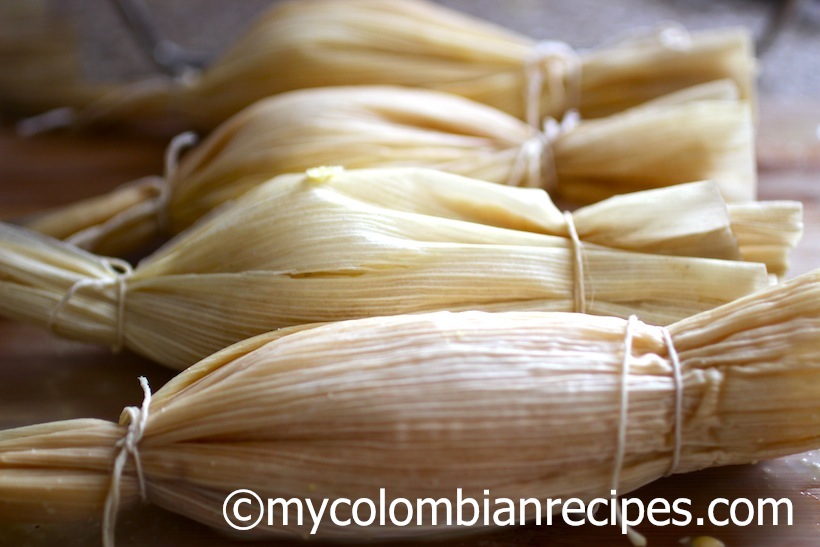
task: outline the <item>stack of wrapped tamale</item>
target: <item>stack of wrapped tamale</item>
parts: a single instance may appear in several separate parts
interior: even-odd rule
[[[0,433],[0,519],[22,522],[103,517],[103,542],[113,546],[117,513],[141,499],[228,532],[233,526],[223,512],[232,491],[252,487],[261,497],[340,505],[339,520],[360,520],[350,500],[425,499],[411,525],[298,524],[295,506],[283,504],[276,526],[259,526],[248,535],[388,540],[470,531],[448,521],[447,509],[463,496],[537,500],[521,513],[521,523],[540,517],[545,500],[614,498],[668,474],[771,458],[820,447],[820,273],[784,280],[791,252],[802,234],[801,204],[789,201],[756,201],[753,60],[746,32],[734,30],[652,35],[579,54],[564,44],[535,40],[420,0],[304,0],[275,7],[214,65],[180,80],[161,78],[105,88],[85,83],[71,70],[60,72],[62,86],[43,86],[50,76],[34,69],[16,79],[0,67],[0,99],[24,111],[62,107],[57,124],[53,112],[27,122],[38,131],[62,124],[93,131],[98,124],[174,118],[205,134],[199,144],[188,132],[169,143],[165,169],[103,195],[27,218],[24,226],[0,223],[0,316],[38,325],[60,336],[129,350],[182,373],[153,395],[146,381],[143,406],[126,408],[119,423],[87,419],[26,426]],[[66,51],[46,47],[23,52],[62,65]],[[12,35],[0,57],[20,54]],[[474,509],[471,530],[487,529]],[[122,259],[144,252],[137,265]]]

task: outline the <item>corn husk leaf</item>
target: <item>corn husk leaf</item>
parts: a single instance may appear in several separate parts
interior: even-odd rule
[[[586,240],[581,250],[582,272],[577,266],[565,219],[541,190],[505,187],[429,170],[407,168],[334,172],[330,176],[288,175],[276,178],[209,217],[140,263],[122,284],[108,260],[29,231],[4,225],[0,230],[0,314],[45,325],[51,319],[55,331],[64,336],[113,345],[121,335],[126,346],[165,365],[182,368],[238,340],[288,325],[447,309],[575,311],[582,293],[590,314],[625,316],[638,312],[646,321],[665,324],[735,299],[767,285],[767,271],[763,264],[742,262],[724,205],[713,186],[704,183],[655,191],[679,196],[681,200],[648,198],[659,206],[646,209],[639,196],[625,197],[577,213],[577,233]],[[701,203],[712,212],[702,217],[697,207],[690,223],[676,222],[677,208],[688,200]],[[700,253],[722,259],[659,255],[695,250],[709,240]],[[613,243],[657,254],[603,247]],[[67,299],[66,294],[79,281],[84,285]],[[122,320],[118,319],[119,302],[125,302]],[[656,224],[656,233],[643,222]]]
[[[660,328],[636,322],[630,355],[625,356],[626,323],[623,319],[551,312],[437,313],[346,321],[285,334],[273,333],[240,343],[193,366],[161,389],[152,401],[139,451],[150,502],[228,532],[221,508],[228,493],[249,486],[262,498],[309,499],[318,507],[323,499],[379,499],[379,488],[386,488],[388,503],[395,497],[449,499],[454,506],[458,487],[465,496],[499,498],[610,498],[611,480],[618,475],[617,493],[623,494],[663,476],[670,468],[675,445],[676,391],[669,351]],[[820,447],[820,273],[815,272],[672,325],[669,329],[680,360],[682,382],[680,459],[677,473],[717,466],[746,463]],[[99,516],[109,488],[111,463],[127,428],[125,413],[119,425],[101,420],[77,420],[24,427],[0,433],[0,518],[21,521]],[[423,524],[407,526],[338,527],[325,519],[317,530],[319,537],[356,539],[465,532],[463,527],[445,525],[445,505],[436,505],[438,526],[431,525],[432,504],[420,509]],[[260,526],[245,535],[308,536],[312,522],[297,527],[295,509],[289,506],[289,525]],[[132,461],[119,482],[123,506],[138,501],[137,480]],[[621,389],[624,359],[628,366],[626,403]],[[618,441],[621,422],[627,425],[624,445]],[[623,467],[615,469],[619,449],[623,448]],[[343,504],[337,517],[349,517]],[[627,420],[618,420],[624,404]]]

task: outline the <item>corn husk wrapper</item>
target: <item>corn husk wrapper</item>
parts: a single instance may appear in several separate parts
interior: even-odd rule
[[[803,234],[802,203],[793,201],[763,201],[729,204],[728,211],[733,233],[737,239],[743,260],[765,263],[770,273],[781,277],[789,268],[790,250],[796,247]]]
[[[238,488],[252,488],[261,498],[310,499],[317,508],[323,499],[379,499],[379,488],[385,488],[388,503],[393,497],[447,499],[455,506],[457,488],[477,499],[492,498],[609,498],[614,476],[619,495],[639,487],[669,472],[675,450],[676,393],[671,352],[660,328],[634,322],[631,349],[626,356],[626,321],[615,318],[549,312],[440,312],[357,320],[261,336],[233,346],[189,368],[154,395],[138,450],[150,502],[229,532],[221,512],[226,495]],[[818,448],[820,437],[820,273],[814,272],[668,327],[680,361],[681,391],[679,462],[674,471],[681,473],[721,465],[741,464]],[[86,518],[101,514],[111,479],[111,464],[129,422],[125,414],[119,425],[101,420],[72,420],[0,432],[0,518],[27,521]],[[465,527],[445,526],[445,505],[436,505],[438,526],[431,526],[432,504],[420,508],[423,524],[406,526],[336,527],[325,517],[316,534],[328,538],[386,538],[465,531]],[[289,526],[281,526],[281,512],[273,513],[274,526],[259,525],[252,533],[307,537],[313,523],[296,526],[295,508],[290,506]],[[123,507],[138,500],[137,481],[132,460],[118,482]],[[343,504],[337,518],[351,517]],[[617,440],[623,423],[626,441]]]
[[[104,254],[119,255],[157,236],[162,227],[176,234],[218,205],[279,174],[301,172],[316,165],[343,165],[348,168],[419,165],[502,184],[546,187],[554,196],[577,203],[589,203],[622,193],[704,179],[716,180],[728,201],[753,200],[756,190],[753,129],[747,104],[724,100],[680,101],[652,104],[599,120],[583,121],[576,127],[558,133],[549,144],[526,124],[494,109],[451,95],[431,91],[385,87],[349,87],[299,91],[259,102],[222,125],[205,142],[186,155],[167,176],[167,194],[155,178],[131,184],[105,195],[51,211],[28,222],[30,228]]]
[[[576,229],[585,242],[579,251],[569,238],[567,222],[542,190],[512,188],[428,170],[406,168],[289,175],[276,178],[216,213],[141,262],[132,274],[122,279],[108,260],[29,231],[3,225],[0,234],[0,314],[47,326],[67,337],[130,348],[164,365],[182,368],[234,342],[269,330],[299,324],[447,309],[576,311],[581,304],[589,314],[625,316],[638,312],[647,321],[663,325],[732,300],[767,285],[766,266],[742,261],[723,203],[712,185],[704,184],[658,190],[669,193],[647,208],[639,196],[624,196],[577,213]],[[688,200],[712,211],[703,215],[700,206],[683,209],[696,212],[686,224],[678,208]],[[662,252],[701,254],[725,259],[666,256]],[[601,246],[609,244],[646,251],[640,253]]]
[[[561,117],[571,107],[579,110],[584,118],[607,116],[670,92],[714,80],[731,79],[739,89],[742,97],[753,101],[754,60],[749,32],[741,29],[723,29],[690,33],[678,28],[664,28],[578,55],[566,47],[539,48],[535,40],[434,4],[415,0],[303,0],[277,6],[257,22],[229,51],[199,75],[177,79],[150,78],[113,91],[100,86],[97,99],[77,111],[73,123],[80,125],[105,121],[141,121],[176,114],[202,130],[213,128],[255,101],[287,91],[311,87],[384,84],[435,89],[462,95],[524,119],[528,102],[538,102],[530,107],[543,116]],[[36,78],[22,79],[12,97],[25,104],[25,85],[49,90],[47,73]],[[544,84],[533,96],[528,93],[528,69],[540,71]],[[53,107],[68,106],[55,90]]]

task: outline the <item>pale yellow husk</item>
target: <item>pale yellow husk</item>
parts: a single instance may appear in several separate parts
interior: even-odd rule
[[[433,91],[387,87],[347,87],[297,91],[256,103],[221,126],[199,146],[180,160],[179,167],[167,175],[168,194],[159,192],[156,180],[115,190],[110,194],[47,212],[27,223],[30,228],[105,254],[120,255],[159,234],[161,226],[177,234],[220,203],[233,199],[277,174],[300,172],[317,165],[343,165],[348,168],[418,165],[498,183],[548,188],[552,196],[578,204],[592,203],[613,195],[673,184],[708,179],[716,181],[728,201],[754,200],[756,190],[754,135],[748,104],[727,100],[688,100],[679,96],[597,120],[581,121],[577,127],[564,130],[548,142],[528,125],[497,110],[453,95]],[[714,85],[705,86],[711,97]]]
[[[729,204],[728,211],[733,232],[737,240],[744,260],[765,263],[772,274],[781,275],[789,268],[789,250],[795,247],[803,235],[802,206],[800,202],[790,201],[764,201]]]
[[[379,488],[386,488],[388,502],[395,497],[445,499],[455,504],[457,487],[476,499],[492,498],[609,498],[613,477],[618,476],[617,493],[624,494],[668,473],[675,453],[676,390],[670,352],[660,328],[636,322],[630,354],[625,353],[626,320],[577,314],[533,312],[440,312],[357,320],[258,337],[225,350],[186,370],[154,395],[139,450],[149,502],[229,532],[222,515],[224,498],[237,488],[252,488],[261,498],[311,499],[318,508],[323,498],[378,499]],[[682,381],[680,461],[675,471],[681,473],[716,466],[746,463],[820,447],[820,273],[814,272],[668,327],[680,360]],[[109,490],[111,463],[128,424],[124,416],[119,425],[101,420],[78,420],[26,427],[0,433],[0,518],[34,522],[99,516]],[[423,524],[335,527],[327,516],[318,528],[317,537],[357,539],[465,532],[465,527],[444,526],[445,505],[437,505],[438,526],[431,526],[432,505],[423,505]],[[273,523],[242,535],[309,536],[310,518],[299,528],[291,505],[289,526],[282,526],[280,512]],[[139,498],[132,457],[119,482],[123,510]],[[626,398],[621,390],[624,360],[627,366]],[[338,518],[349,518],[349,506],[339,505]],[[618,442],[621,424],[626,428],[625,443]],[[615,469],[619,450],[623,449],[622,467]],[[529,504],[527,516],[533,519],[535,508]]]
[[[750,34],[744,29],[721,29],[688,33],[680,29],[659,28],[570,58],[546,55],[539,61],[534,39],[431,3],[413,0],[301,0],[280,5],[263,16],[230,50],[200,74],[177,80],[153,78],[111,91],[100,87],[98,98],[76,112],[75,124],[130,120],[139,122],[176,114],[199,128],[210,129],[259,99],[295,89],[336,85],[388,84],[436,89],[462,95],[524,119],[526,104],[526,66],[534,63],[544,74],[546,83],[536,97],[541,115],[560,117],[570,108],[577,108],[585,118],[609,115],[670,92],[713,80],[732,79],[740,90],[741,97],[753,101],[754,62]],[[38,84],[40,89],[48,91],[47,72],[36,78],[21,78],[17,88]],[[54,107],[66,106],[56,89],[52,95]],[[11,96],[25,105],[25,95],[18,93]],[[46,34],[40,38],[47,43],[52,39]]]
[[[580,302],[590,314],[625,316],[638,312],[646,322],[666,324],[732,300],[767,285],[767,272],[764,264],[743,262],[725,205],[714,185],[700,183],[620,197],[575,212],[574,219],[583,246],[578,250],[568,237],[567,221],[542,190],[507,187],[420,168],[335,171],[277,177],[207,218],[146,259],[124,280],[107,260],[45,236],[6,225],[0,227],[0,314],[52,327],[63,336],[112,345],[119,343],[165,365],[182,368],[236,341],[280,327],[305,323],[446,309],[577,311]]]

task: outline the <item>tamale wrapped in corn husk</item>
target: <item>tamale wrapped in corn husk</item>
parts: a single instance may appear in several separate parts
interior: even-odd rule
[[[222,111],[209,125],[215,125],[253,101],[292,89],[335,85],[387,84],[443,90],[487,104],[526,120],[527,98],[527,66],[535,61],[545,80],[537,104],[540,116],[560,117],[570,108],[577,108],[584,118],[609,115],[673,91],[714,80],[733,79],[745,99],[753,99],[754,60],[749,32],[735,28],[688,34],[685,44],[670,45],[663,35],[650,36],[587,52],[575,60],[553,50],[542,51],[534,40],[427,2],[356,0],[340,2],[321,0],[310,2],[291,2],[271,11],[189,89],[181,101],[199,105],[199,111]],[[239,95],[247,98],[241,103],[234,98]],[[215,100],[218,93],[228,100]]]
[[[545,187],[554,196],[580,204],[595,202],[616,194],[704,179],[716,180],[728,201],[752,200],[756,194],[753,126],[747,104],[723,100],[684,102],[638,107],[617,115],[581,123],[549,137],[501,111],[455,96],[434,91],[388,87],[348,87],[298,91],[261,101],[226,122],[203,143],[181,159],[177,169],[170,169],[164,181],[153,178],[118,189],[112,193],[51,211],[27,222],[30,228],[101,253],[118,255],[157,235],[161,227],[176,234],[216,206],[277,175],[300,172],[317,165],[343,165],[348,168],[419,165],[502,184]]]
[[[637,321],[553,312],[448,312],[363,319],[264,335],[235,345],[186,370],[157,392],[143,410],[124,412],[119,424],[91,418],[23,427],[0,433],[0,519],[32,522],[100,516],[107,500],[103,531],[111,545],[116,515],[138,500],[141,480],[149,502],[228,532],[222,508],[229,493],[250,487],[261,499],[310,500],[314,508],[345,497],[351,502],[336,505],[338,519],[352,518],[351,501],[366,498],[378,506],[383,487],[387,504],[398,497],[410,500],[414,513],[409,526],[400,526],[384,513],[385,525],[335,526],[327,511],[315,526],[306,510],[300,527],[295,505],[280,508],[242,537],[257,535],[365,539],[466,532],[486,526],[480,517],[473,527],[447,525],[447,503],[417,505],[419,499],[447,500],[453,512],[459,496],[491,501],[490,512],[505,507],[493,500],[592,498],[626,493],[671,472],[682,473],[714,466],[748,463],[820,447],[820,273],[814,272],[672,325],[666,331]],[[139,427],[139,435],[128,453],[120,441]],[[260,510],[250,502],[239,513],[253,521]],[[465,505],[463,519],[470,520],[482,509]],[[536,518],[537,503],[524,506],[528,520]],[[138,459],[143,478],[134,470]]]
[[[766,265],[739,261],[740,254],[723,201],[714,187],[705,183],[654,190],[644,202],[639,195],[619,197],[577,212],[571,225],[541,190],[508,187],[419,168],[340,171],[325,167],[302,175],[281,175],[211,215],[130,270],[129,266],[22,229],[0,224],[0,315],[48,326],[67,337],[129,348],[167,366],[182,368],[234,342],[273,329],[298,324],[447,309],[582,311],[600,315],[626,316],[638,312],[645,321],[666,324],[732,300],[767,285]]]
[[[177,79],[155,77],[114,90],[100,89],[99,98],[77,112],[75,124],[165,117],[176,113],[194,127],[210,129],[257,100],[290,90],[337,85],[385,84],[436,89],[458,94],[494,107],[534,124],[542,116],[561,117],[570,108],[578,109],[584,118],[610,115],[662,95],[698,84],[727,78],[735,82],[743,98],[754,101],[752,81],[755,67],[749,33],[742,29],[721,29],[689,33],[679,28],[660,28],[657,32],[578,54],[564,44],[541,42],[435,4],[416,0],[300,0],[277,6],[262,17],[229,51],[198,75]],[[53,107],[66,106],[55,92]],[[25,95],[18,92],[14,97],[25,104]]]

